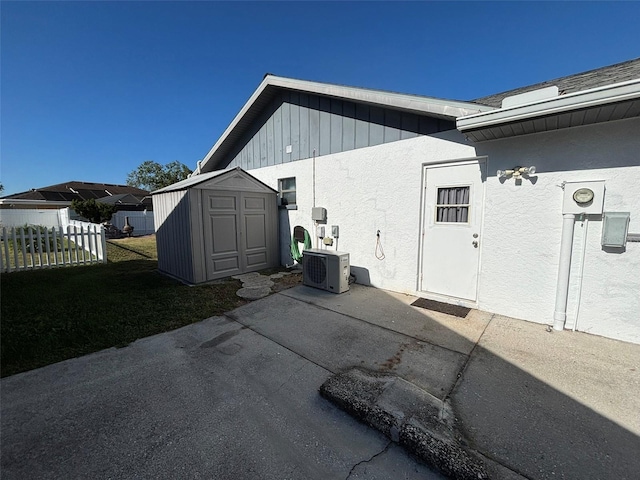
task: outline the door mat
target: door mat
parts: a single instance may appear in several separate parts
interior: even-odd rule
[[[458,317],[465,318],[471,309],[469,308],[445,303],[421,298],[419,298],[410,305],[430,310],[435,311]]]

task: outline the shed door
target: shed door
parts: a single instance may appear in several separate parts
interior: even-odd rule
[[[207,267],[207,279],[219,278],[241,272],[240,209],[240,194],[233,192],[221,192],[204,190],[203,195],[205,252]]]
[[[484,186],[483,182],[485,165],[485,161],[475,161],[456,164],[425,167],[425,174],[421,279],[421,291],[449,296],[472,301],[476,301],[481,237],[481,227]]]
[[[242,205],[242,218],[243,222],[241,235],[242,243],[242,267],[244,271],[251,270],[255,270],[269,267],[269,237],[268,233],[269,225],[267,200],[271,199],[271,195],[259,194],[253,194],[245,192],[241,193]]]
[[[275,260],[272,254],[275,245],[273,236],[277,234],[273,224],[275,218],[273,208],[274,195],[246,192],[232,192],[203,190],[203,214],[207,280],[272,267]]]

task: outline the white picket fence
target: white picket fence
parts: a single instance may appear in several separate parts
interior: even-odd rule
[[[67,266],[107,263],[105,230],[101,225],[70,220],[68,225],[56,228],[26,227],[2,227],[0,231],[1,235],[0,244],[0,272],[7,272]]]
[[[70,220],[78,217],[74,211],[67,207],[62,209],[0,209],[0,226],[11,227],[19,227],[29,225],[37,225],[45,227],[59,227],[69,225]],[[134,227],[133,236],[147,235],[155,233],[154,220],[153,211],[117,211],[111,218],[110,223],[122,231],[125,221],[125,217],[129,217],[129,224]]]

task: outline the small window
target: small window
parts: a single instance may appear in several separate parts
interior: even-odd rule
[[[281,200],[281,205],[285,206],[290,205],[296,205],[296,180],[294,176],[289,178],[279,179],[278,182],[279,195]]]
[[[437,188],[436,216],[436,223],[468,223],[469,219],[470,197],[470,186],[455,187]]]

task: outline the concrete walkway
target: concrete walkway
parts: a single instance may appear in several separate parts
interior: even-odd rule
[[[253,302],[229,313],[168,333],[141,340],[125,348],[107,350],[1,380],[1,478],[335,478],[442,478],[376,431],[351,418],[318,394],[319,387],[336,373],[356,367],[399,376],[439,400],[447,402],[469,447],[501,465],[507,473],[531,478],[636,479],[640,463],[640,346],[572,332],[547,332],[544,326],[473,311],[464,319],[411,307],[412,297],[354,285],[346,294],[336,295],[300,286]]]

